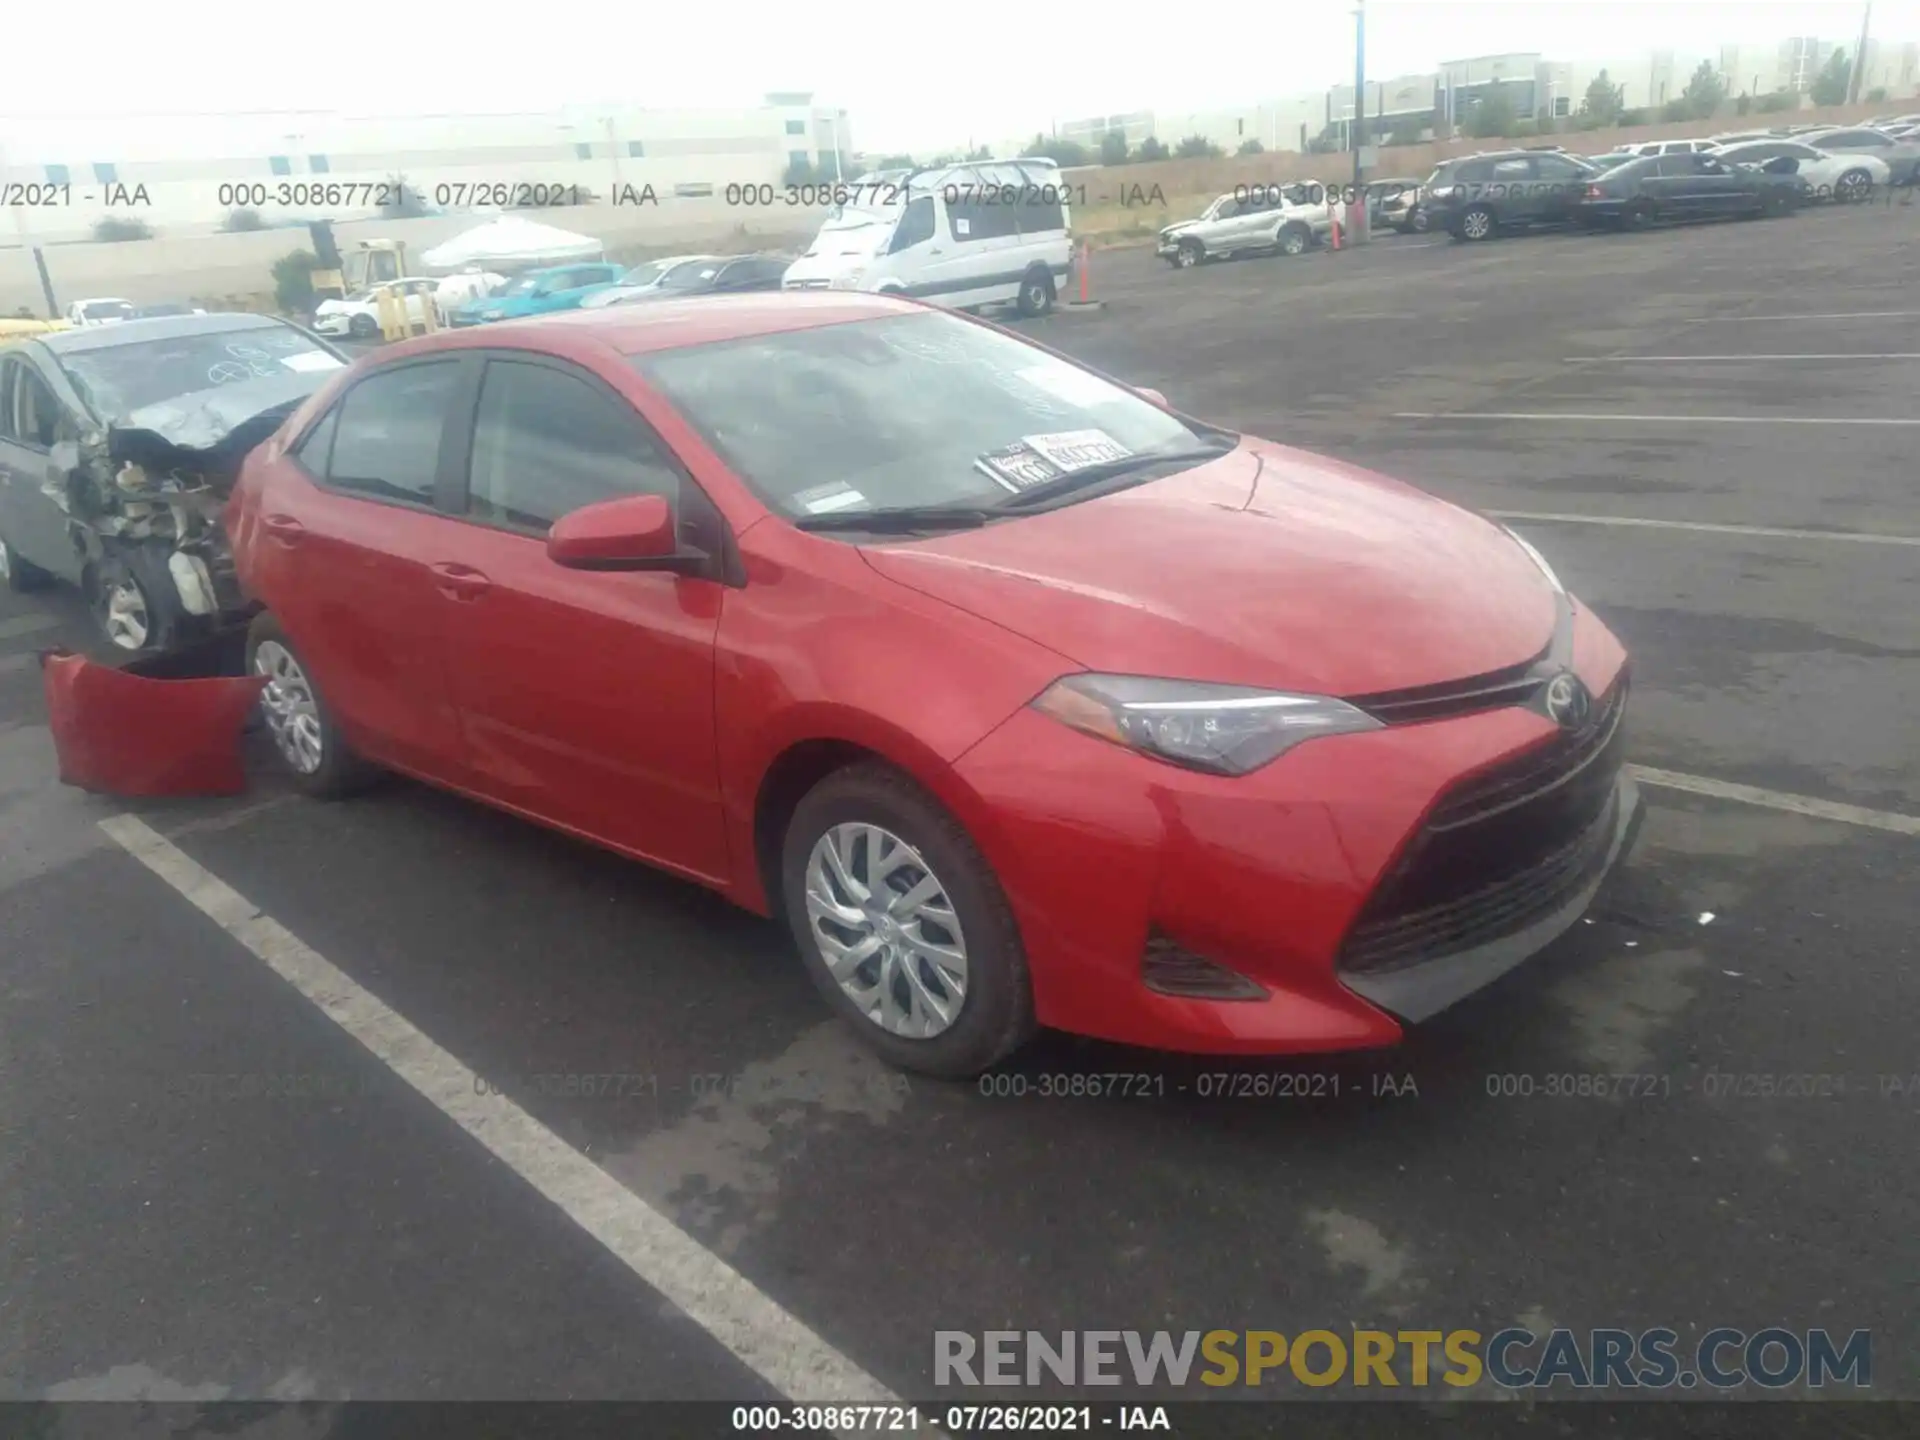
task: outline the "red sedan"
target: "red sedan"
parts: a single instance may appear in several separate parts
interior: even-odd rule
[[[334,379],[249,458],[226,515],[244,588],[261,605],[248,644],[280,755],[303,790],[340,795],[382,768],[407,773],[673,871],[787,923],[825,999],[889,1061],[934,1075],[971,1076],[1006,1056],[1041,1025],[1167,1050],[1251,1054],[1375,1047],[1535,954],[1575,922],[1630,841],[1641,807],[1621,764],[1628,666],[1621,646],[1526,543],[1496,524],[1378,474],[1212,426],[989,324],[886,296],[786,294],[665,303],[433,334],[388,348]]]

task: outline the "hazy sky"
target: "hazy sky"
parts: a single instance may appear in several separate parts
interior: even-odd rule
[[[919,5],[877,0],[728,7],[577,0],[549,11],[476,10],[474,21],[417,16],[370,24],[353,6],[269,7],[230,0],[178,0],[174,5],[114,7],[109,25],[93,5],[11,5],[6,48],[15,59],[0,90],[0,146],[12,130],[17,153],[56,116],[72,151],[110,157],[128,112],[328,110],[355,113],[535,111],[611,102],[660,108],[752,104],[769,89],[807,90],[849,110],[858,148],[871,151],[996,141],[1077,117],[1131,109],[1196,110],[1321,89],[1352,76],[1353,0],[1224,0],[1180,6],[980,0]],[[1534,49],[1563,60],[1604,60],[1657,46],[1712,56],[1721,44],[1811,34],[1853,45],[1864,7],[1859,1],[1585,0],[1370,0],[1368,72],[1377,78],[1432,69],[1443,59]],[[1920,0],[1881,0],[1873,6],[1873,32],[1884,39],[1920,39]],[[408,42],[383,54],[380,39]],[[257,133],[258,117],[235,127]]]

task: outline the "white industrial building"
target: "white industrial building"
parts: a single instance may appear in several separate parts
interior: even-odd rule
[[[485,206],[504,187],[547,187],[548,195],[576,187],[600,200],[643,200],[649,189],[660,203],[721,193],[728,184],[779,182],[798,161],[827,176],[854,149],[846,111],[820,107],[810,93],[775,93],[753,108],[685,110],[608,107],[535,114],[368,116],[305,112],[208,117],[126,116],[124,133],[113,142],[76,151],[71,122],[0,115],[0,181],[70,187],[70,203],[35,208],[27,220],[34,242],[84,237],[105,214],[138,217],[163,235],[217,230],[235,207],[233,186],[265,186],[265,204],[251,205],[269,222],[357,218],[377,212],[378,189],[400,178],[431,207],[452,211]]]

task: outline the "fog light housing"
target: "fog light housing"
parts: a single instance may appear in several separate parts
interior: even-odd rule
[[[1253,980],[1184,947],[1159,931],[1150,934],[1142,956],[1142,978],[1148,989],[1174,998],[1222,1001],[1255,1001],[1267,999],[1270,991]]]

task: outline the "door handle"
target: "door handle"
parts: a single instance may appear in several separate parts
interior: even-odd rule
[[[296,543],[304,534],[304,526],[293,517],[282,514],[270,514],[262,518],[262,526],[270,536],[284,544],[290,545]]]
[[[437,587],[450,598],[460,601],[471,601],[485,594],[491,587],[491,582],[483,573],[466,566],[443,561],[430,567],[436,578]]]

